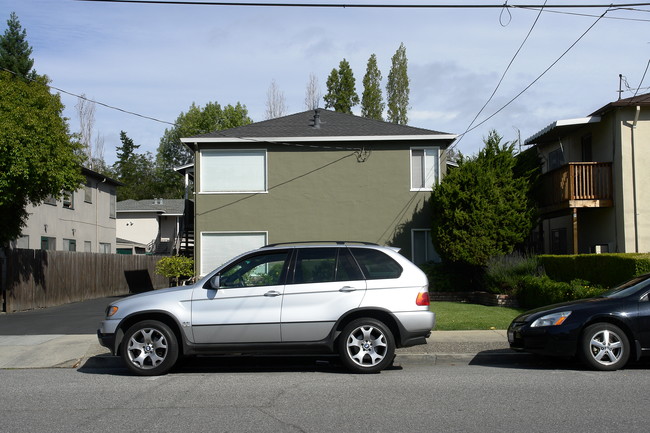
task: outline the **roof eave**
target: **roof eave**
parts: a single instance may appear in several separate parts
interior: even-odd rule
[[[524,145],[540,144],[553,141],[578,127],[589,124],[600,122],[601,117],[597,116],[589,116],[589,117],[561,120],[557,120],[525,140]]]

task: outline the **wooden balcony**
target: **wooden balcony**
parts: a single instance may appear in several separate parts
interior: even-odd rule
[[[578,162],[565,165],[542,175],[540,181],[540,193],[538,197],[539,209],[542,215],[575,208],[613,207],[612,168],[612,163]]]

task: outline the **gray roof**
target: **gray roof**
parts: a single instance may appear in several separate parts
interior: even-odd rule
[[[136,200],[129,199],[127,200],[117,202],[117,212],[151,212],[174,215],[181,215],[184,213],[185,205],[185,199],[158,199]]]
[[[441,138],[454,139],[455,135],[432,130],[391,123],[323,109],[317,109],[254,123],[244,126],[223,130],[188,138],[183,138],[183,142],[191,142],[192,138],[257,138],[312,138],[403,136],[431,136],[431,138]]]

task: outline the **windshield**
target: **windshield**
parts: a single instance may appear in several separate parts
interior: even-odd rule
[[[650,285],[650,274],[647,274],[628,281],[619,286],[612,289],[602,294],[601,297],[614,298],[620,298],[628,296],[633,294],[649,285]]]

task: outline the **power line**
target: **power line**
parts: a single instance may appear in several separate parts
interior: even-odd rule
[[[478,9],[501,8],[537,8],[541,7],[557,9],[572,8],[627,8],[643,6],[650,6],[650,2],[594,4],[575,4],[549,5],[529,4],[513,5],[505,3],[495,4],[402,4],[399,3],[387,4],[329,3],[296,3],[274,2],[225,2],[203,1],[181,0],[75,0],[77,1],[115,3],[173,5],[214,6],[259,7],[332,8],[375,8],[428,9]]]

